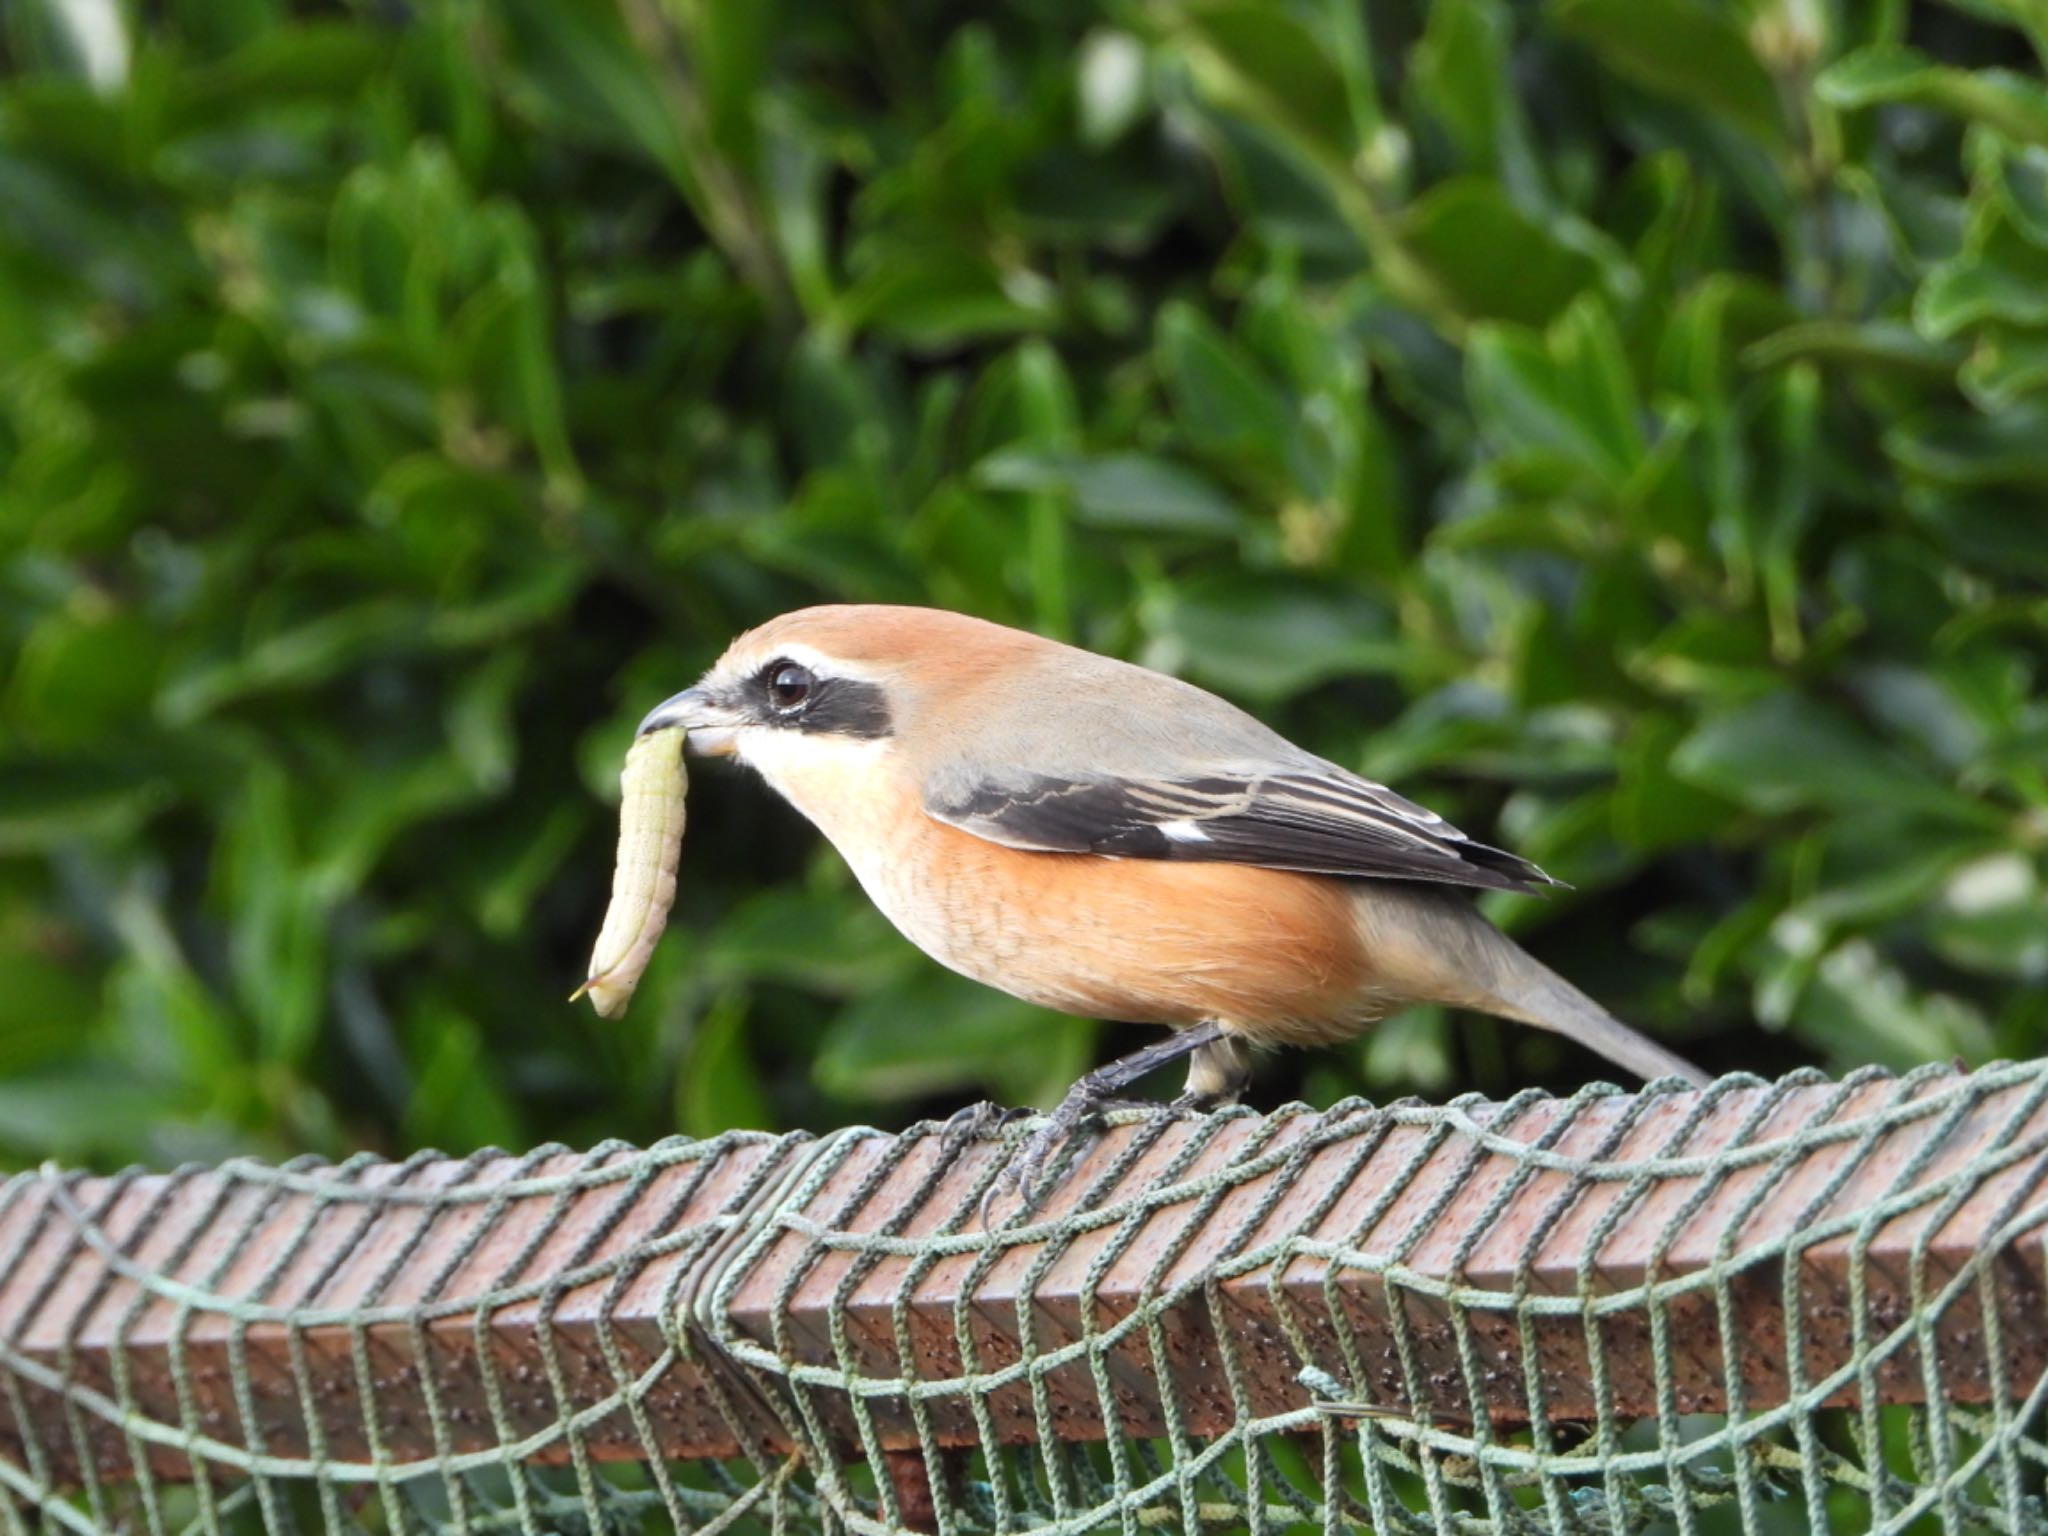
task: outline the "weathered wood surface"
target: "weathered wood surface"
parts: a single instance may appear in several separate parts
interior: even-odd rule
[[[1610,1411],[1623,1416],[1768,1408],[1889,1338],[1895,1347],[1830,1393],[1834,1403],[2022,1396],[2048,1371],[2042,1228],[2048,1221],[2048,1070],[1994,1074],[1765,1087],[1571,1101],[1118,1126],[1085,1154],[1029,1227],[981,1228],[979,1195],[1009,1146],[851,1133],[825,1142],[740,1136],[709,1147],[265,1170],[240,1167],[112,1178],[22,1175],[0,1193],[0,1456],[47,1483],[134,1475],[187,1477],[214,1445],[294,1458],[411,1460],[530,1443],[533,1460],[565,1459],[564,1417],[595,1410],[578,1434],[596,1459],[723,1457],[790,1444],[771,1400],[799,1391],[857,1446],[846,1378],[944,1380],[997,1370],[1093,1338],[1111,1386],[1106,1400],[1085,1356],[1045,1370],[1052,1420],[1042,1424],[1022,1378],[984,1394],[1002,1439],[1165,1433],[1168,1413],[1197,1438],[1239,1422],[1232,1381],[1255,1416],[1307,1406],[1306,1364],[1376,1411],[1457,1429],[1482,1414],[1494,1428],[1595,1416],[1599,1357]],[[131,1434],[87,1399],[67,1415],[60,1383],[110,1401],[125,1396],[169,1434]],[[977,1440],[965,1393],[929,1398],[932,1432],[949,1444]],[[885,1447],[917,1443],[902,1397],[865,1396]],[[862,1246],[875,1236],[967,1238],[940,1259]],[[1155,1297],[1172,1298],[1155,1326],[1100,1338]],[[831,1370],[789,1386],[756,1373],[769,1359]],[[1149,1195],[1110,1221],[1065,1223],[1076,1210]],[[1792,1137],[1824,1121],[1848,1133],[1785,1157]],[[1725,1292],[1695,1284],[1717,1264],[1737,1269]],[[1904,1324],[1954,1290],[1918,1334]],[[1669,1344],[1660,1379],[1652,1312]],[[1203,1184],[1251,1158],[1257,1170]],[[1863,1269],[1861,1329],[1851,1284]],[[839,1355],[828,1319],[844,1313]]]

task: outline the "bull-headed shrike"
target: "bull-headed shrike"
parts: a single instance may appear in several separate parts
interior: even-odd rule
[[[1529,861],[1470,839],[1431,811],[1289,742],[1235,706],[1183,680],[946,610],[885,606],[823,606],[787,613],[739,637],[699,683],[653,709],[639,731],[683,725],[691,754],[733,756],[759,773],[833,842],[870,898],[910,941],[950,969],[1033,1003],[1073,1014],[1171,1027],[1173,1037],[1084,1076],[1014,1167],[1034,1174],[1065,1136],[1143,1074],[1184,1056],[1192,1059],[1182,1108],[1207,1109],[1234,1103],[1250,1079],[1250,1047],[1339,1043],[1408,1005],[1431,1003],[1471,1009],[1561,1033],[1640,1076],[1706,1080],[1699,1070],[1632,1029],[1531,957],[1474,909],[1474,890],[1534,891],[1556,883]]]

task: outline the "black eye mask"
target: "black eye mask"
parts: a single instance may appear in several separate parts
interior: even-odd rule
[[[880,685],[861,680],[821,675],[798,663],[784,659],[773,662],[755,678],[761,704],[760,715],[765,724],[790,726],[811,734],[830,734],[865,740],[881,739],[892,734],[892,719],[886,696]]]

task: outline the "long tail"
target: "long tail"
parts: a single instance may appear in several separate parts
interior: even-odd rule
[[[1513,952],[1513,961],[1501,967],[1507,985],[1499,989],[1502,1015],[1569,1037],[1648,1081],[1672,1075],[1703,1087],[1712,1079],[1699,1068],[1614,1017],[1600,1005],[1502,936],[1504,942]]]
[[[1389,993],[1416,1001],[1430,1001],[1477,1009],[1564,1035],[1647,1080],[1676,1076],[1701,1087],[1711,1080],[1706,1073],[1612,1016],[1596,1002],[1526,953],[1459,895],[1361,881],[1355,908],[1362,936]]]

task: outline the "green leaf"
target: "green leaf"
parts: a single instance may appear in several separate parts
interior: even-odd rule
[[[1256,698],[1283,698],[1335,676],[1391,670],[1405,658],[1386,611],[1362,595],[1337,586],[1236,574],[1190,583],[1158,593],[1145,607],[1145,621],[1152,640],[1145,660],[1168,671],[1187,671],[1225,692]]]
[[[174,1110],[161,1091],[124,1066],[98,1062],[66,1064],[0,1081],[0,1146],[29,1163],[51,1158],[74,1162],[111,1156],[116,1159],[132,1155],[138,1135],[160,1134]]]
[[[2048,978],[2048,930],[2040,919],[2048,895],[2040,870],[2023,855],[2008,852],[1990,855],[1958,869],[1948,883],[1928,932],[1937,951],[1962,969],[2036,985]]]
[[[1560,483],[1583,482],[1612,493],[1621,491],[1646,452],[1634,382],[1613,320],[1605,305],[1590,295],[1578,302],[1544,335],[1496,324],[1475,328],[1466,353],[1466,381],[1474,414],[1491,445],[1516,461],[1556,476]]]
[[[414,604],[398,597],[385,597],[323,613],[265,635],[237,655],[221,660],[201,660],[174,669],[158,699],[158,713],[167,725],[184,727],[252,695],[316,686],[378,654],[418,648],[422,626]]]
[[[638,148],[682,185],[695,182],[689,156],[664,94],[660,76],[634,49],[610,6],[553,4],[545,0],[507,0],[505,16],[536,105],[545,109],[547,120],[568,134]]]
[[[493,209],[478,223],[489,230],[492,274],[452,317],[445,340],[451,359],[496,418],[529,440],[551,476],[547,492],[557,499],[577,496],[581,478],[569,437],[551,334],[550,302],[530,227],[507,209]]]
[[[1598,277],[1598,268],[1587,256],[1560,243],[1547,229],[1517,209],[1497,183],[1474,176],[1441,182],[1410,207],[1399,228],[1405,253],[1435,282],[1460,313],[1476,318],[1509,320],[1531,325],[1545,325]]]
[[[1423,695],[1395,718],[1371,732],[1361,758],[1364,773],[1389,783],[1398,783],[1446,765],[1469,768],[1512,739],[1516,728],[1504,695],[1464,679]]]
[[[761,103],[775,43],[787,25],[782,6],[770,0],[758,4],[702,7],[669,12],[678,20],[676,46],[689,52],[693,77],[701,84],[706,100],[709,138],[719,152],[737,165],[754,164]]]
[[[1634,848],[1649,850],[1691,845],[1710,840],[1726,816],[1726,800],[1686,782],[1672,771],[1672,754],[1685,732],[1677,718],[1651,715],[1640,719],[1617,757],[1618,779],[1613,801],[1615,835]]]
[[[2000,211],[2030,242],[2048,247],[2048,148],[2012,144],[1988,134],[1976,136],[1969,148],[1976,166],[1975,179],[1980,189],[1991,192]]]
[[[78,840],[116,840],[133,835],[139,825],[173,796],[171,786],[156,766],[144,760],[61,759],[0,761],[0,854],[12,855],[48,851]]]
[[[327,978],[326,909],[319,883],[303,877],[299,845],[300,835],[287,781],[274,764],[259,761],[239,789],[220,852],[216,884],[233,923],[229,959],[240,1003],[253,1025],[262,1058],[271,1064],[302,1061],[315,1042]]]
[[[1951,373],[1961,360],[1961,353],[1910,326],[1895,321],[1826,319],[1797,322],[1780,328],[1747,346],[1741,358],[1748,367],[1772,370],[1809,359],[1855,369],[1884,368],[1944,375]]]
[[[2016,515],[2009,492],[1996,491],[1986,494],[1934,492],[1909,496],[1908,506],[1916,520],[1939,539],[1952,556],[1984,573],[2005,579],[2041,580],[2048,577],[2048,527],[2037,517]],[[2038,484],[2047,472],[2032,460],[2025,467],[2025,481]]]
[[[81,606],[48,616],[31,631],[21,646],[8,699],[22,729],[46,749],[82,747],[103,739],[132,734],[146,723],[162,655],[151,626],[140,614]]]
[[[849,330],[873,330],[918,350],[941,350],[964,344],[1050,330],[1059,320],[1057,293],[1044,278],[1028,271],[1002,272],[982,253],[959,246],[918,244],[905,247],[893,246],[871,252],[862,273],[841,295],[835,319]]]
[[[2001,710],[1991,719],[1968,708],[1962,695],[1936,670],[1906,665],[1881,663],[1857,667],[1846,679],[1861,707],[1897,740],[1911,743],[1923,758],[1949,772],[1965,773],[1982,760],[1988,750],[1987,730],[2004,717]]]
[[[1908,474],[1953,487],[2038,486],[2048,482],[2048,403],[2030,402],[1993,418],[1960,411],[1934,411],[1915,415],[1897,423],[1884,436],[1884,448]],[[2027,529],[2016,530],[2024,540]],[[2032,519],[2014,519],[2024,525]]]
[[[1486,169],[1497,166],[1506,147],[1502,142],[1512,126],[1519,140],[1518,105],[1509,81],[1507,52],[1512,40],[1512,22],[1498,0],[1440,0],[1429,6],[1425,33],[1410,56],[1407,83],[1412,98],[1449,131],[1467,168]]]
[[[373,30],[349,23],[309,21],[265,32],[214,63],[190,71],[179,82],[175,108],[179,127],[186,130],[203,123],[219,122],[273,105],[326,97],[346,101],[358,95],[383,60],[389,44]]]
[[[1548,12],[1557,28],[1591,48],[1606,66],[1644,88],[1678,102],[1726,116],[1752,134],[1774,144],[1784,140],[1784,126],[1774,85],[1729,12],[1690,0],[1553,0]]]
[[[403,835],[477,801],[479,786],[451,753],[425,751],[390,763],[358,769],[321,806],[317,826],[309,838],[303,879],[308,892],[330,902],[354,893]]]
[[[434,1147],[457,1154],[488,1148],[517,1149],[527,1144],[517,1111],[495,1080],[494,1057],[473,1020],[443,1008],[429,1008],[412,1021],[413,1051],[418,1063],[405,1111],[404,1131],[410,1145]]]
[[[1169,461],[1145,455],[1121,454],[1087,457],[1018,449],[1005,451],[983,460],[974,471],[977,483],[990,490],[1035,492],[1060,491],[1072,495],[1079,521],[1106,530],[1225,537],[1239,532],[1244,520],[1233,501],[1200,476]]]
[[[1763,813],[1777,815],[1799,810],[1885,809],[1930,815],[1963,824],[1995,823],[1999,814],[1933,779],[1836,710],[1786,691],[1708,719],[1685,738],[1671,755],[1672,772],[1682,779]]]
[[[813,1072],[819,1087],[838,1098],[896,1102],[982,1086],[1008,1103],[1051,1102],[1083,1068],[1092,1025],[1019,1002],[995,990],[926,966],[899,984],[858,999],[835,1019],[818,1050]],[[946,1019],[944,1034],[934,1034],[930,1020]]]
[[[523,926],[531,921],[535,903],[556,878],[564,862],[577,847],[592,813],[582,802],[559,803],[546,815],[516,822],[502,833],[495,847],[478,848],[474,877],[477,883],[473,903],[478,922],[485,933],[497,941],[515,940]]]
[[[1457,1079],[1453,1053],[1442,1009],[1424,1007],[1405,1010],[1372,1027],[1363,1044],[1363,1071],[1369,1082],[1404,1092],[1445,1093]]]
[[[90,971],[74,957],[67,959],[23,948],[19,950],[0,949],[0,1081],[66,1059],[75,1049],[78,1033],[92,1028],[101,1001]]]
[[[676,1086],[676,1119],[683,1133],[707,1139],[734,1128],[775,1129],[777,1121],[761,1075],[749,1049],[749,1011],[746,992],[736,987],[722,994],[698,1020]]]
[[[1249,454],[1266,464],[1282,463],[1293,429],[1293,409],[1280,388],[1224,333],[1192,306],[1175,303],[1162,308],[1156,341],[1160,368],[1171,393],[1178,421],[1194,446],[1218,455]]]
[[[1813,89],[1829,105],[1850,109],[1901,103],[1923,106],[1985,124],[2020,142],[2048,145],[2048,89],[2038,81],[2001,69],[1970,70],[1939,64],[1918,50],[1893,43],[1860,49],[1821,72]]]
[[[1933,267],[1919,288],[1913,310],[1915,326],[1932,340],[1944,340],[1981,321],[2000,320],[2028,326],[2048,322],[2048,251],[2026,239],[2003,218],[1983,222],[1973,233],[1963,252]]]
[[[1957,1058],[1982,1061],[1990,1054],[1990,1030],[1979,1012],[1956,998],[1916,992],[1900,970],[1886,962],[1874,946],[1860,939],[1843,945],[1823,959],[1794,1016],[1799,1036],[1824,1053],[1840,1068],[1876,1063],[1901,1072],[1928,1062]]]
[[[2048,331],[2014,329],[2000,326],[1985,326],[1978,334],[1971,352],[1958,375],[1959,382],[1979,411],[1992,416],[2017,408],[2025,399],[2048,388]]]
[[[848,894],[806,891],[784,887],[762,890],[727,915],[708,945],[703,960],[708,973],[723,980],[767,979],[838,995],[865,992],[886,984],[917,963],[913,952],[871,905]]]
[[[1923,659],[1934,643],[1944,606],[1941,588],[1947,562],[1927,560],[1924,542],[1920,538],[1866,536],[1846,546],[1831,562],[1825,589],[1827,596],[1849,613],[1884,654],[1902,654],[1917,662]]]
[[[472,672],[453,692],[446,715],[450,748],[476,788],[485,792],[499,792],[510,784],[516,763],[513,712],[516,692],[526,675],[526,656],[509,649],[496,654]]]
[[[1361,144],[1350,92],[1334,61],[1332,49],[1284,10],[1247,0],[1180,0],[1165,11],[1187,44],[1190,61],[1222,98],[1339,163],[1349,162]]]

